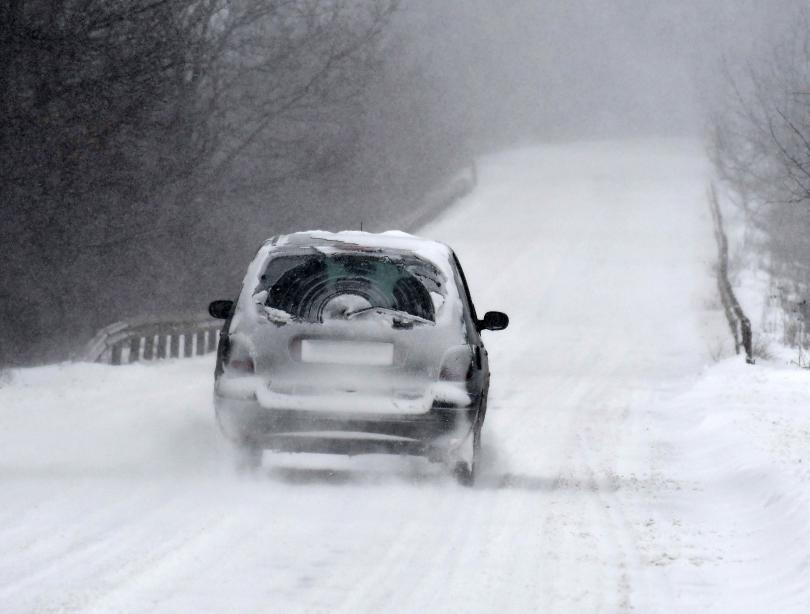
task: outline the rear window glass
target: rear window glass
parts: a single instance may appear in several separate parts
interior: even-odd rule
[[[332,253],[315,252],[310,254],[276,255],[270,259],[261,277],[257,292],[267,291],[264,303],[267,307],[285,312],[297,319],[308,322],[322,322],[332,319],[348,319],[381,313],[435,322],[436,312],[443,302],[445,293],[443,277],[434,265],[416,256],[394,256],[374,254]]]

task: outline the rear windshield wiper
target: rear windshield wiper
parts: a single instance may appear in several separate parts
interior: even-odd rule
[[[422,317],[399,310],[383,307],[377,307],[373,306],[347,313],[345,317],[348,319],[353,319],[357,317],[366,315],[370,313],[375,313],[379,315],[387,315],[392,317],[396,320],[412,323],[427,324],[434,325],[433,321]]]

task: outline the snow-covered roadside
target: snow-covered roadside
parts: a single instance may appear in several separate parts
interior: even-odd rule
[[[208,473],[216,466],[221,443],[211,418],[213,356],[128,365],[124,368],[88,363],[64,363],[35,368],[8,371],[5,383],[0,382],[0,478],[23,475],[54,477],[121,475],[158,475],[163,471],[189,473]]]
[[[810,607],[810,496],[810,412],[806,411],[810,390],[810,372],[797,366],[797,350],[782,345],[783,315],[775,295],[776,290],[755,249],[756,237],[745,223],[744,216],[720,190],[725,232],[729,241],[730,277],[734,292],[752,324],[756,365],[746,365],[743,355],[734,356],[734,343],[729,333],[711,339],[711,353],[718,363],[707,367],[692,387],[650,410],[648,418],[656,454],[654,460],[655,471],[667,476],[680,492],[661,498],[650,512],[648,541],[654,564],[668,568],[679,611],[800,612]]]
[[[810,487],[810,415],[807,411],[810,383],[806,372],[772,363],[746,364],[741,357],[733,357],[707,369],[698,382],[686,392],[656,407],[650,414],[651,434],[658,453],[654,460],[655,472],[666,475],[677,488],[659,499],[650,510],[648,545],[653,565],[665,567],[675,590],[673,611],[757,612],[803,612],[810,606]]]

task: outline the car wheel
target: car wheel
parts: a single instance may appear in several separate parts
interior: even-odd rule
[[[460,485],[467,486],[473,486],[475,482],[478,462],[480,456],[481,440],[481,429],[482,425],[479,423],[473,427],[471,451],[469,450],[467,459],[457,461],[453,469],[453,473],[456,480]]]
[[[232,444],[231,450],[232,464],[237,473],[244,474],[249,474],[254,473],[261,467],[263,454],[263,448],[244,442]]]

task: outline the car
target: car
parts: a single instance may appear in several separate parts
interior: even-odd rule
[[[238,468],[253,471],[261,465],[263,450],[344,454],[390,454],[417,455],[445,464],[462,484],[474,483],[490,381],[488,357],[480,332],[507,328],[507,314],[491,310],[478,320],[460,262],[448,245],[401,232],[311,231],[276,236],[265,241],[248,267],[238,299],[213,301],[208,313],[225,320],[219,339],[215,372],[215,412],[220,429],[232,446]]]

